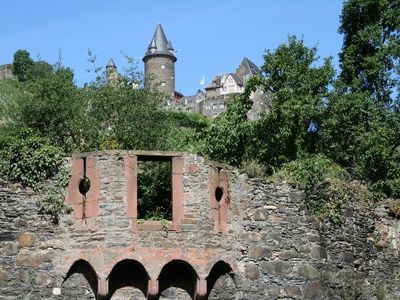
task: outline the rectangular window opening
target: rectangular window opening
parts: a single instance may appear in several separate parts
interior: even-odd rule
[[[155,158],[144,158],[138,157],[137,174],[137,200],[138,198],[137,214],[138,220],[147,221],[151,220],[158,221],[172,221],[172,158],[159,157]]]

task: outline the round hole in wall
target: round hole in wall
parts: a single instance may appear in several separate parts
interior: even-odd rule
[[[82,178],[79,184],[79,191],[82,195],[86,195],[87,191],[88,192],[90,188],[90,182],[89,178],[85,176],[86,177]]]
[[[219,202],[220,202],[222,198],[223,194],[223,188],[218,186],[217,188],[216,186],[215,193],[215,197],[218,203]]]

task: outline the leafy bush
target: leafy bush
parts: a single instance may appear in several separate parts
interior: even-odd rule
[[[349,180],[350,177],[345,170],[328,158],[323,155],[320,154],[316,155],[312,155],[306,158],[294,160],[288,163],[284,164],[280,170],[271,176],[271,179],[276,180],[282,180],[294,182],[304,186],[306,190],[310,189],[316,184],[322,182],[326,179],[331,178],[335,178],[343,180]]]
[[[381,180],[371,185],[370,189],[376,198],[385,198],[389,197],[397,199],[400,199],[400,178],[396,178],[398,179],[393,179]]]
[[[333,223],[339,223],[342,221],[342,217],[341,213],[342,205],[348,201],[366,201],[372,199],[372,195],[365,186],[357,182],[349,182],[335,178],[327,178],[316,184],[307,191],[306,205],[309,210],[316,215],[322,217],[326,217]]]
[[[58,223],[60,214],[65,213],[71,213],[71,208],[64,203],[65,196],[64,194],[69,182],[70,174],[70,167],[62,167],[59,173],[51,185],[46,185],[42,187],[40,195],[37,201],[37,205],[41,213],[51,216],[54,223]]]
[[[32,131],[26,130],[16,136],[0,135],[0,175],[6,179],[14,182],[18,182],[26,186],[34,188],[38,188],[39,183],[49,178],[57,172],[65,156],[63,150],[60,148],[49,144],[46,139],[32,135]]]
[[[343,204],[350,199],[359,200],[372,198],[366,187],[356,182],[350,182],[350,177],[345,170],[331,160],[320,154],[314,155],[307,158],[292,161],[283,165],[283,168],[270,177],[274,180],[285,180],[300,184],[305,187],[306,197],[306,205],[309,210],[316,215],[322,217],[327,217],[333,223],[341,223],[341,209]]]
[[[262,178],[266,177],[266,172],[263,166],[260,164],[255,160],[247,160],[242,163],[241,170],[247,174],[250,178]]]

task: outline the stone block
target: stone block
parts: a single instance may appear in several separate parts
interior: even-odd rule
[[[345,252],[347,253],[343,253],[343,261],[347,263],[353,263],[354,261],[354,254],[351,252]]]
[[[265,273],[273,275],[283,275],[291,273],[292,269],[292,267],[289,263],[279,260],[275,260],[273,261],[265,261],[261,262],[261,269],[263,273]]]
[[[40,286],[46,286],[52,283],[52,278],[45,273],[41,272],[37,274],[34,281],[35,283],[36,284]]]
[[[285,291],[288,296],[294,299],[302,299],[302,293],[301,289],[297,286],[287,286],[289,287],[285,287]]]
[[[24,233],[19,236],[18,243],[19,248],[30,247],[34,244],[35,240],[35,235],[31,233]]]
[[[318,282],[314,282],[307,285],[304,290],[304,300],[316,300],[323,299],[324,294],[322,285]]]
[[[17,277],[21,282],[25,283],[29,283],[30,281],[30,276],[28,271],[22,270],[18,272]]]
[[[186,168],[186,172],[192,175],[197,173],[199,169],[199,165],[197,164],[188,164]]]
[[[52,246],[54,249],[64,249],[64,243],[60,240],[55,240]]]
[[[24,255],[19,254],[16,258],[16,262],[15,262],[17,266],[30,267],[37,267],[42,263],[46,261],[50,261],[52,256],[50,252],[46,252],[48,253],[32,253]]]
[[[311,257],[317,259],[327,259],[327,252],[325,248],[320,246],[316,246],[318,247],[313,247],[311,250]]]
[[[245,268],[245,276],[247,279],[254,280],[260,278],[260,271],[258,266],[253,264],[247,264]]]
[[[14,226],[19,227],[26,227],[28,224],[26,220],[19,218],[17,218],[14,223]]]
[[[273,286],[269,286],[268,291],[268,295],[273,298],[279,297],[281,293],[281,289],[280,286],[276,285],[271,285]]]
[[[252,258],[270,258],[272,255],[272,253],[270,249],[265,247],[256,246],[254,247],[250,247],[248,253],[249,257]]]
[[[6,256],[10,256],[15,255],[18,253],[18,244],[14,242],[8,242],[4,244],[3,248],[3,252]]]
[[[286,250],[282,251],[282,252],[279,257],[282,259],[286,259],[299,258],[300,256],[300,255],[297,251],[291,250]]]
[[[52,290],[53,295],[58,296],[62,295],[61,294],[61,288],[60,288],[56,287],[58,288],[53,288],[53,292]]]
[[[320,240],[320,236],[319,235],[309,234],[311,235],[307,235],[307,240],[310,242],[318,242]]]
[[[254,212],[254,216],[253,217],[255,221],[263,221],[267,220],[269,212],[267,209],[261,208],[262,209],[258,209]]]
[[[291,201],[295,203],[303,203],[305,198],[305,193],[303,191],[299,191],[297,192],[290,192],[289,195]]]
[[[319,276],[319,272],[317,269],[312,266],[308,264],[302,264],[298,267],[297,272],[297,276],[309,279],[313,279],[318,277]]]
[[[269,221],[274,222],[282,222],[283,220],[283,218],[282,217],[277,215],[278,214],[270,214],[268,218]]]
[[[11,278],[10,274],[7,271],[0,269],[0,282],[2,282],[9,281]]]

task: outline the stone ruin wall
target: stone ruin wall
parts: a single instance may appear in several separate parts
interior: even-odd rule
[[[244,174],[210,163],[198,156],[175,153],[131,152],[104,152],[79,156],[72,160],[72,174],[66,200],[73,209],[72,213],[62,217],[59,224],[55,225],[45,216],[39,214],[34,200],[37,195],[30,191],[0,180],[0,299],[105,299],[142,299],[264,299],[400,299],[399,234],[400,230],[399,219],[387,203],[369,205],[365,203],[347,203],[343,208],[344,221],[340,226],[319,220],[305,212],[303,191],[287,183],[276,184],[249,178]],[[138,222],[136,214],[136,158],[149,158],[160,155],[173,161],[173,221],[167,224],[154,221]],[[84,174],[91,180],[91,187],[85,198],[79,194],[78,185]],[[220,203],[216,201],[215,190],[218,185],[223,191]]]
[[[11,79],[15,78],[15,77],[13,73],[13,65],[11,64],[7,64],[3,65],[0,65],[0,80],[7,79]]]

